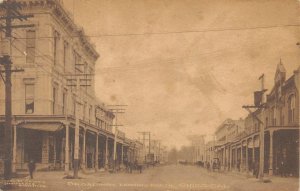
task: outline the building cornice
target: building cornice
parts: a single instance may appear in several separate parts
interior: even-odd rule
[[[70,16],[71,14],[67,12],[60,2],[56,0],[20,0],[17,2],[19,2],[21,6],[24,11],[37,8],[44,9],[48,9],[53,16],[55,16],[70,33],[72,36],[70,37],[78,37],[78,40],[86,52],[96,61],[99,57],[100,56],[96,50],[94,45],[91,43],[89,39],[85,34],[83,29],[75,24],[74,20]]]

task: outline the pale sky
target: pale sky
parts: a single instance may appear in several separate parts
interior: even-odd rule
[[[124,127],[119,128],[132,138],[137,137],[137,131],[151,131],[156,139],[161,139],[164,145],[178,147],[189,144],[187,137],[194,134],[212,134],[217,127],[227,118],[237,119],[246,116],[247,112],[242,109],[242,105],[253,103],[252,92],[260,88],[258,77],[264,72],[266,76],[266,88],[271,89],[277,64],[281,57],[289,78],[300,63],[300,47],[295,46],[300,40],[300,2],[295,0],[64,0],[65,7],[74,14],[75,22],[84,27],[85,32],[96,47],[101,56],[96,65],[96,93],[98,98],[107,104],[128,104],[126,113],[119,116]]]

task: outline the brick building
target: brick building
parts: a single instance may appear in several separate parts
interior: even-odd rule
[[[245,172],[252,171],[255,162],[259,162],[260,156],[260,130],[263,124],[264,132],[264,172],[270,175],[278,175],[280,172],[280,163],[283,162],[286,164],[286,170],[290,176],[299,176],[299,112],[299,102],[300,66],[296,69],[291,77],[286,78],[286,71],[281,61],[277,66],[276,72],[274,78],[274,85],[266,97],[266,109],[259,108],[249,115],[243,120],[226,120],[218,127],[215,133],[216,137],[214,148],[210,149],[215,151],[217,157],[220,159],[223,169],[244,171]],[[258,119],[264,123],[259,123]]]

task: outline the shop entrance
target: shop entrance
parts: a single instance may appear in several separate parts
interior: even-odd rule
[[[33,160],[37,163],[41,163],[42,157],[42,145],[43,137],[41,132],[39,131],[29,129],[25,129],[24,132],[24,138],[25,136],[24,143],[24,162],[30,162],[28,161]]]

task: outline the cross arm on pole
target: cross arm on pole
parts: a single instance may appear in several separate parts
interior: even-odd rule
[[[27,18],[30,18],[34,16],[32,15],[19,15],[21,14],[17,12],[13,12],[17,15],[13,16],[9,16],[11,17],[5,16],[0,16],[0,20],[11,19],[18,19],[22,21],[23,21],[23,19],[27,20]]]
[[[6,82],[2,74],[3,71],[0,70],[0,75],[4,83],[6,83]]]
[[[9,27],[11,28],[30,28],[36,26],[33,24],[25,24],[23,25],[15,25]],[[8,27],[1,25],[0,24],[0,29],[5,29]]]
[[[24,72],[24,69],[13,69],[11,70],[9,71],[11,72]],[[5,71],[0,71],[0,73],[5,73]]]
[[[254,106],[243,106],[243,108],[247,110],[260,124],[264,124],[263,123],[250,109],[251,108],[258,108]]]

